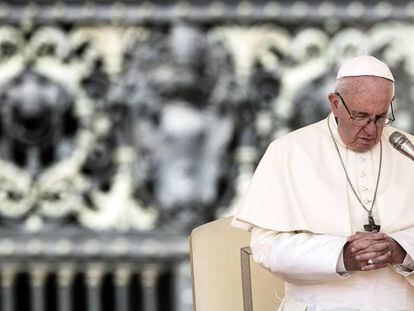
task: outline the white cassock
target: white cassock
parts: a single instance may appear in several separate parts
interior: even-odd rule
[[[342,256],[342,250],[348,236],[358,231],[364,231],[363,225],[368,223],[367,212],[363,209],[349,186],[328,128],[328,119],[352,183],[363,204],[369,209],[374,195],[379,165],[380,143],[367,152],[358,153],[346,148],[339,137],[332,113],[327,119],[298,130],[272,142],[259,164],[243,201],[233,220],[232,225],[252,232],[251,246],[254,259],[286,281],[286,291],[281,310],[339,310],[414,310],[414,276],[413,271],[414,245],[414,163],[391,146],[387,139],[395,129],[385,126],[382,135],[383,158],[378,191],[373,210],[373,216],[376,223],[381,225],[381,230],[396,240],[406,251],[407,255],[402,265],[396,265],[372,271],[345,272]],[[406,134],[412,141],[413,136]]]

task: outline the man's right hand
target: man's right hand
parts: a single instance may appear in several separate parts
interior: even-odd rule
[[[390,245],[385,234],[376,232],[357,232],[356,234],[348,238],[348,241],[345,245],[343,250],[344,264],[347,271],[366,271],[378,269],[386,267],[387,265],[391,263],[391,254]],[[373,260],[373,264],[368,264],[369,259]]]

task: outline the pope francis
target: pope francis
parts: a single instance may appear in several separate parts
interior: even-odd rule
[[[326,119],[295,131],[272,142],[258,165],[249,188],[232,222],[233,226],[252,231],[251,248],[254,260],[286,280],[286,293],[279,310],[321,310],[326,311],[367,310],[414,310],[414,186],[414,162],[393,148],[387,139],[396,130],[389,126],[395,118],[392,107],[394,96],[394,78],[387,65],[372,56],[364,55],[349,60],[343,64],[339,70],[334,91],[328,95],[332,111]],[[409,140],[414,141],[413,136],[405,133]]]

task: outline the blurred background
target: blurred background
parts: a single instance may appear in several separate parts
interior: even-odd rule
[[[50,0],[34,1],[14,0],[0,3],[0,311],[190,311],[192,307],[191,280],[188,259],[188,233],[196,226],[233,213],[267,144],[278,136],[326,117],[329,111],[327,93],[332,91],[337,69],[345,58],[368,53],[378,57],[390,66],[396,79],[396,97],[394,103],[397,127],[413,133],[414,27],[414,3],[410,1],[208,1],[114,1]]]

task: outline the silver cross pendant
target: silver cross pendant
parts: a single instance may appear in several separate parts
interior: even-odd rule
[[[375,231],[379,232],[380,230],[380,225],[377,225],[374,220],[372,216],[370,214],[368,217],[368,221],[369,223],[364,225],[364,229],[365,231],[369,231],[371,232],[375,230]]]

